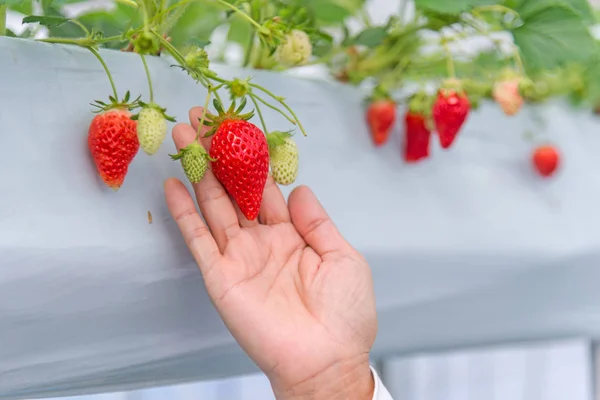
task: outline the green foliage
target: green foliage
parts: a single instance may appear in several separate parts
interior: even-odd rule
[[[592,57],[596,49],[595,42],[582,20],[583,16],[573,8],[555,0],[527,0],[517,9],[523,24],[511,30],[516,44],[520,48],[524,62],[527,67],[534,70],[541,69],[550,69],[562,66],[570,62],[584,62]]]
[[[158,34],[166,34],[177,51],[187,51],[191,44],[203,49],[219,26],[227,30],[227,42],[240,45],[245,55],[243,64],[249,67],[281,70],[285,68],[277,59],[277,51],[291,30],[301,30],[307,33],[312,46],[313,63],[326,65],[337,79],[357,85],[370,81],[387,90],[399,89],[413,82],[440,82],[450,77],[462,78],[473,91],[492,85],[507,69],[524,78],[529,78],[548,88],[548,95],[568,95],[578,104],[600,104],[600,74],[595,67],[600,59],[600,47],[589,31],[597,20],[597,14],[586,0],[415,0],[416,19],[404,23],[399,15],[391,16],[386,24],[376,25],[371,22],[365,10],[366,0],[172,0],[161,3],[154,0],[119,0],[116,7],[109,11],[91,11],[74,21],[64,17],[61,7],[75,0],[42,0],[42,14],[28,17],[24,22],[41,24],[48,27],[51,37],[79,39],[86,29],[93,36],[114,38],[97,44],[111,48],[124,48],[139,27],[144,25],[143,11],[147,12],[152,27]],[[475,35],[488,36],[491,44],[498,45],[490,36],[499,31],[510,33],[514,40],[514,50],[509,54],[500,52],[497,47],[474,56],[450,56],[448,49],[453,43]],[[0,0],[14,10],[26,14],[32,14],[31,1]],[[359,31],[350,33],[348,27],[350,17],[364,24]],[[191,71],[183,65],[182,69],[193,76],[198,76],[198,71]],[[331,32],[343,32],[340,39]],[[531,96],[545,99],[546,95]]]

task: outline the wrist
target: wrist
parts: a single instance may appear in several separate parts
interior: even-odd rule
[[[310,379],[282,390],[273,388],[277,400],[372,400],[374,394],[375,384],[367,355],[367,357],[358,361],[344,362],[337,363],[320,372]]]

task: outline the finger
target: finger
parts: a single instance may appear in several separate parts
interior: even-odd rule
[[[240,231],[240,227],[234,207],[230,199],[225,190],[215,177],[212,171],[208,170],[205,176],[200,183],[193,185],[197,201],[203,216],[205,218],[219,248],[223,252],[227,244],[228,240],[237,235]],[[197,132],[188,124],[178,124],[173,129],[173,139],[177,148],[180,149],[186,146],[194,140]]]
[[[319,256],[323,257],[327,254],[343,251],[349,248],[349,244],[344,239],[335,226],[333,222],[311,190],[305,186],[300,186],[291,193],[289,200],[289,209],[292,222],[299,233],[310,247],[312,247]]]
[[[203,107],[195,107],[190,110],[189,115],[190,122],[194,130],[198,130],[203,113]],[[232,201],[239,221],[239,225],[245,228],[253,227],[259,225],[257,220],[250,221],[245,217],[236,203]],[[209,151],[210,147],[211,138],[202,138],[201,141],[203,146]],[[211,128],[204,126],[201,131],[202,136]]]
[[[213,237],[196,210],[195,205],[189,193],[183,184],[178,179],[170,178],[165,183],[165,189],[166,201],[171,214],[178,226],[187,245],[204,275],[218,259],[220,255],[219,249]]]
[[[262,224],[269,225],[274,225],[276,224],[290,222],[289,210],[284,197],[280,189],[273,179],[272,175],[269,175],[264,191],[263,198],[259,215],[259,219]]]
[[[190,109],[189,114],[189,118],[192,128],[196,131],[198,128],[203,115],[203,107],[194,107]],[[210,150],[211,142],[212,138],[204,138],[204,136],[211,128],[204,125],[201,130],[201,143],[208,152]]]

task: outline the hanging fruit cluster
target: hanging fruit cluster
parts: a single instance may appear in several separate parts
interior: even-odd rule
[[[223,108],[222,91],[228,92],[231,102],[248,100],[257,113],[265,140],[259,153],[268,154],[271,173],[280,184],[292,184],[298,173],[298,149],[286,129],[268,130],[260,108],[268,107],[284,115],[287,121],[305,134],[299,120],[283,98],[247,79],[226,80],[213,71],[205,48],[216,29],[222,26],[228,30],[226,46],[233,41],[244,50],[241,66],[279,71],[315,64],[329,68],[331,75],[340,81],[361,87],[375,83],[376,90],[370,95],[365,115],[376,147],[385,144],[398,121],[398,108],[407,109],[402,118],[403,156],[408,163],[415,163],[430,157],[430,147],[437,142],[446,151],[459,144],[461,132],[471,113],[485,100],[493,101],[509,116],[516,115],[526,103],[537,104],[554,97],[567,97],[574,104],[600,110],[600,47],[589,31],[596,22],[596,15],[586,0],[543,0],[414,0],[414,17],[408,18],[405,0],[399,11],[383,23],[373,23],[364,1],[318,0],[215,0],[193,1],[118,0],[111,11],[85,14],[78,20],[64,15],[62,0],[44,0],[39,15],[30,15],[23,20],[29,27],[18,36],[0,24],[0,35],[34,37],[36,23],[43,25],[50,35],[45,42],[80,46],[90,50],[105,68],[114,91],[107,102],[95,102],[100,111],[89,128],[89,146],[100,176],[108,186],[117,189],[123,185],[128,167],[141,147],[148,156],[158,153],[167,131],[167,122],[174,120],[154,96],[146,57],[170,56],[178,67],[208,91],[206,106],[214,98],[215,111],[204,117],[209,122],[214,117],[227,124],[217,107]],[[108,68],[98,51],[100,47],[131,51],[140,55],[149,82],[149,98],[131,100],[129,93],[120,100]],[[223,162],[210,154],[199,141],[172,158],[179,160],[192,183],[199,181],[208,167]],[[460,42],[475,37],[484,38],[492,47],[469,55],[455,55]],[[26,14],[33,12],[30,3],[17,0],[0,0],[0,20],[4,21],[7,8]],[[544,169],[537,157],[532,156],[532,164],[547,176],[553,175],[560,163],[547,161]],[[249,111],[240,109],[230,120],[250,122],[241,117]],[[509,34],[510,40],[506,43],[496,37],[497,33]],[[362,24],[358,31],[350,28],[351,20]],[[239,139],[253,137],[245,127]],[[105,27],[111,36],[95,30],[100,26]],[[409,94],[394,101],[400,92]],[[221,136],[214,132],[213,141]],[[226,62],[223,55],[217,61]]]

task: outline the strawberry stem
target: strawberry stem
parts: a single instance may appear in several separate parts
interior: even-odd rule
[[[291,123],[296,126],[296,122],[295,120],[280,109],[274,106],[267,102],[259,96],[251,92],[251,93],[256,99],[257,100],[266,106],[281,114],[283,116]]]
[[[111,85],[113,93],[115,99],[118,98],[118,95],[115,83],[114,82],[113,78],[107,65],[102,57],[96,49],[92,47],[87,47],[90,52],[96,57],[101,64],[105,71]]]
[[[144,68],[147,78],[149,89],[150,102],[152,103],[154,100],[154,94],[151,76],[147,63],[145,56],[142,54],[140,54]]]
[[[206,119],[207,111],[209,104],[212,92],[212,88],[209,88],[208,92],[203,109],[201,118],[200,123],[198,127],[195,140],[199,141],[201,131],[204,125],[205,119]]]
[[[248,15],[244,12],[232,4],[229,3],[224,0],[217,0],[215,1],[226,7],[239,14],[242,18],[246,19],[249,23],[255,26],[258,30],[262,30],[263,28],[261,25]]]
[[[442,43],[446,56],[447,71],[450,78],[454,79],[456,78],[456,74],[454,62],[452,55],[452,54],[448,45],[447,39],[443,38]]]
[[[257,112],[263,128],[264,133],[268,135],[268,129],[261,110],[257,101],[254,94],[250,93],[249,95],[254,105]]]
[[[259,90],[260,90],[278,102],[291,114],[301,131],[304,136],[308,136],[307,135],[299,119],[293,110],[287,104],[284,99],[274,94],[267,89],[259,85],[250,82],[250,86]]]

